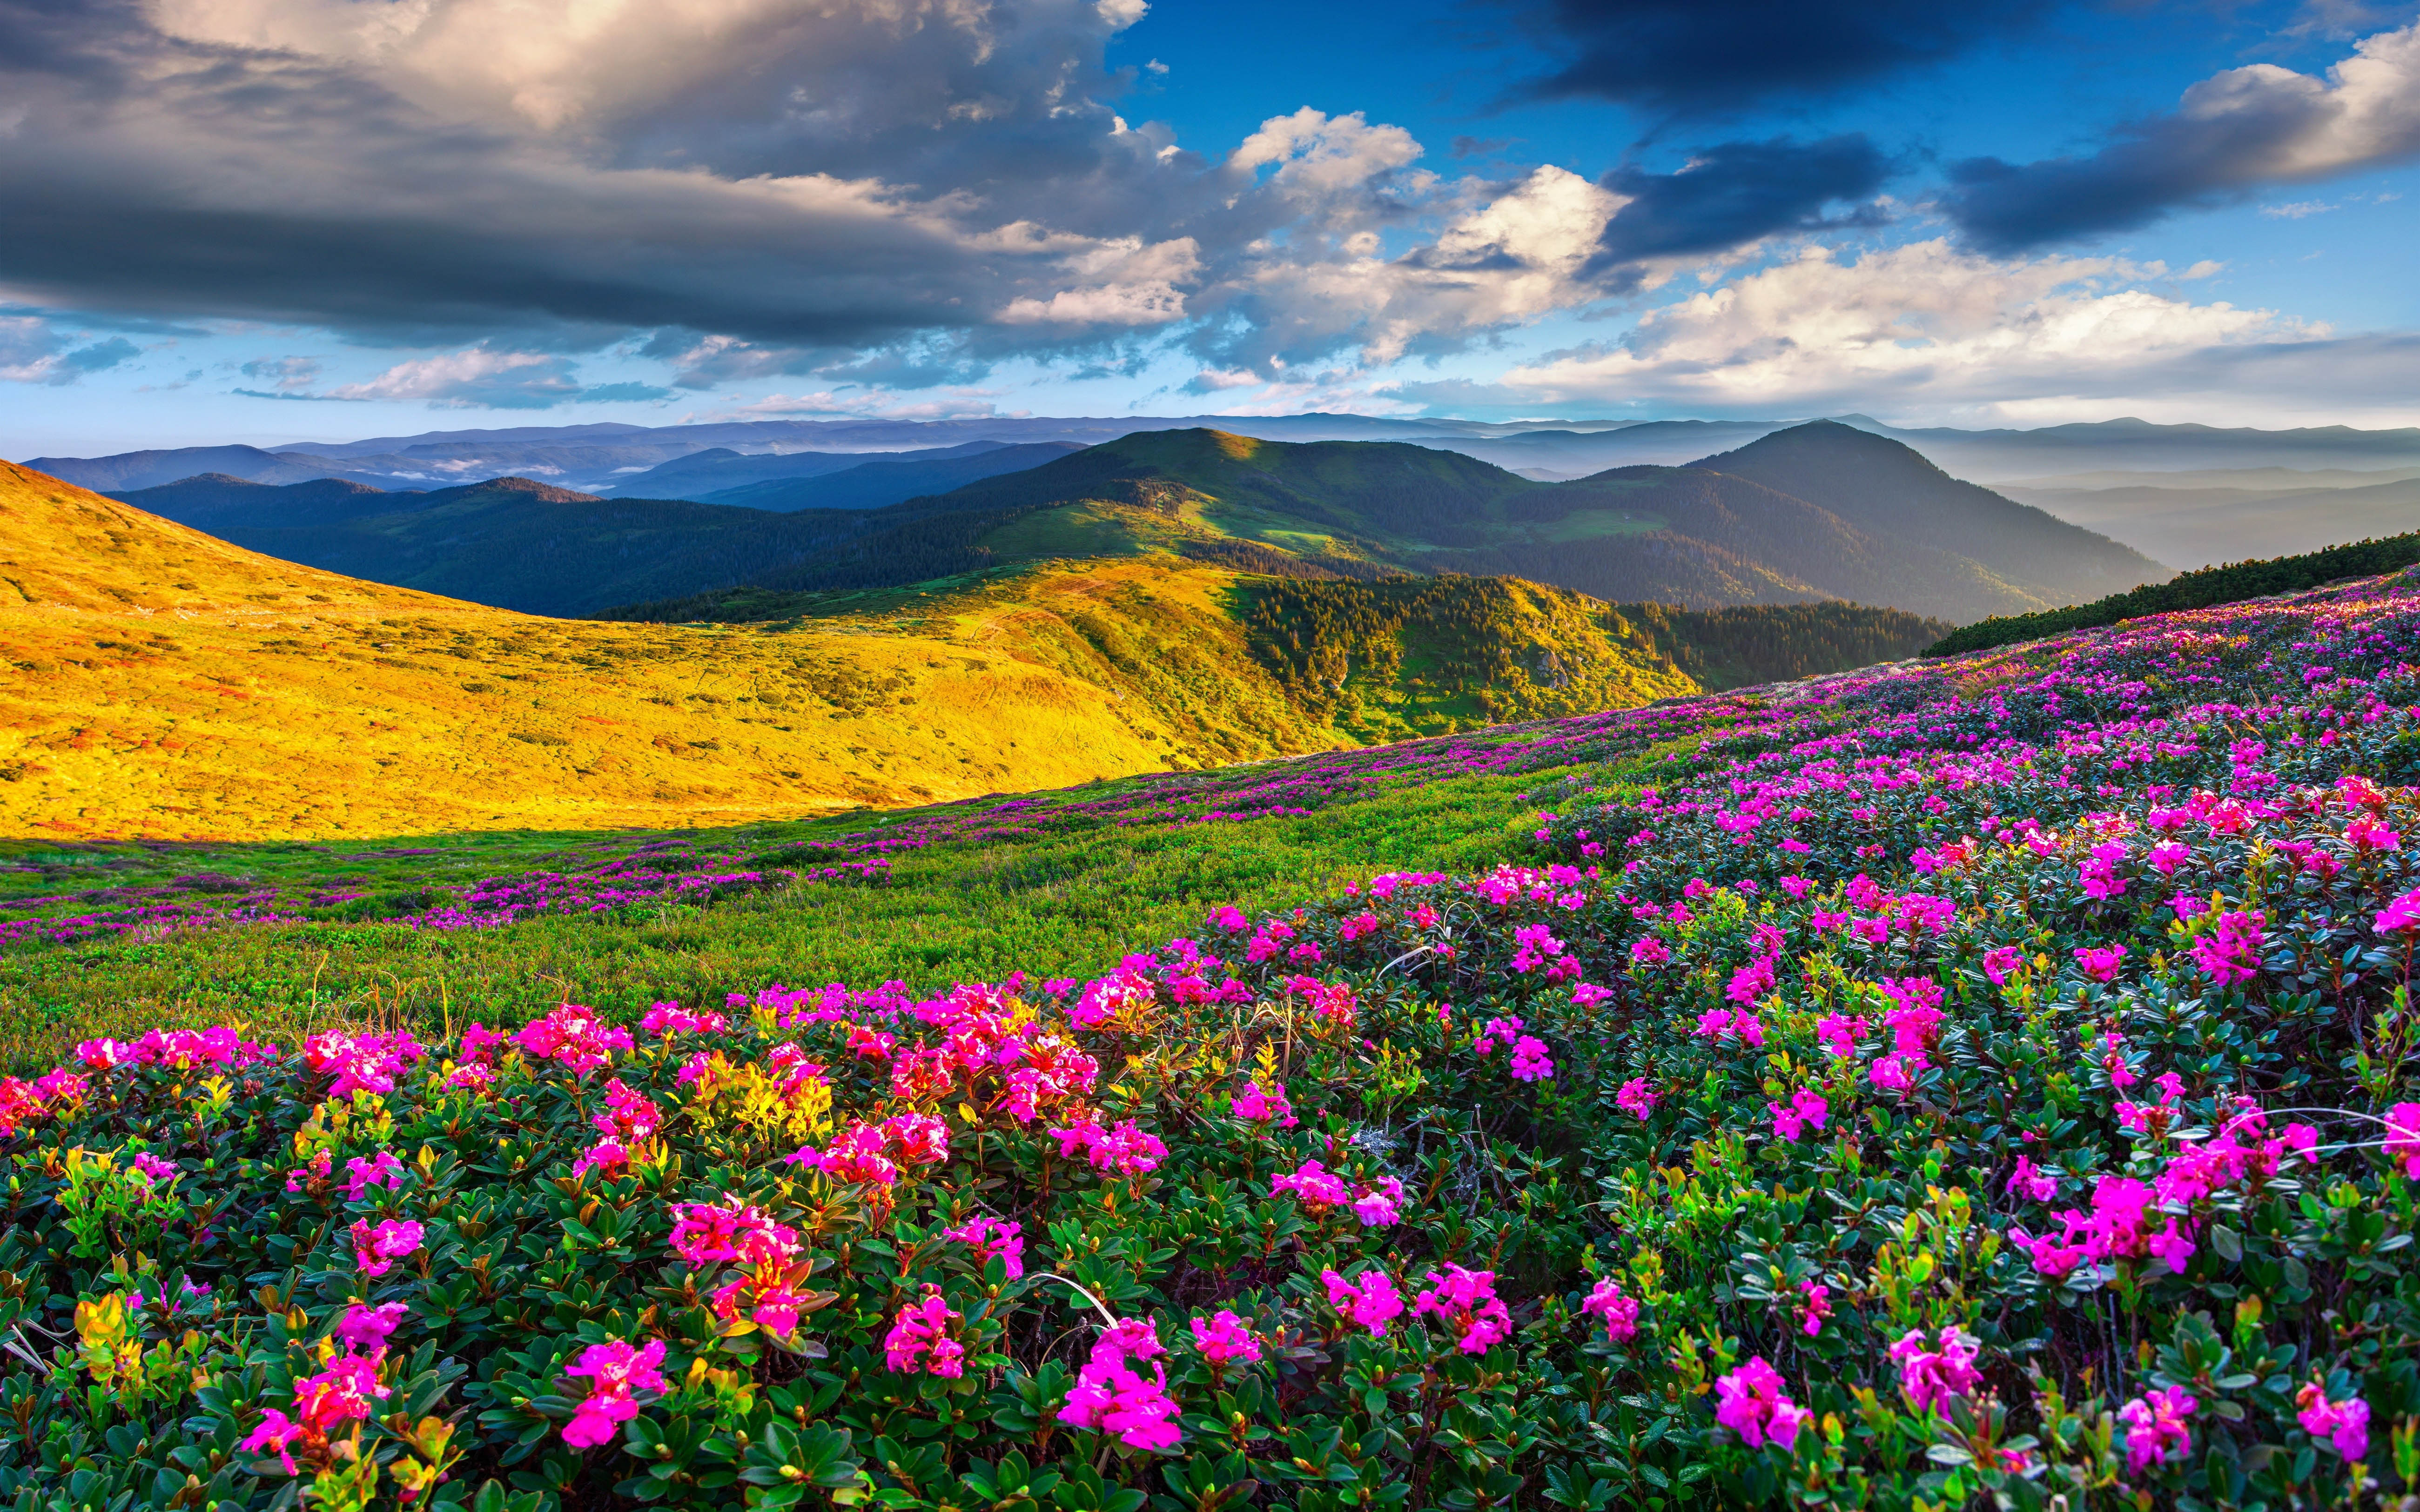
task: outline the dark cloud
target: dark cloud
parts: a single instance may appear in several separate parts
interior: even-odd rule
[[[2124,124],[2109,144],[2092,154],[2014,164],[1993,157],[1952,163],[1943,207],[1972,245],[2002,254],[2140,228],[2181,208],[2225,205],[2270,184],[2305,182],[2420,156],[2420,26],[2370,38],[2323,79],[2264,64],[2226,71],[2192,86],[2177,112]]]
[[[1561,65],[1527,86],[1537,97],[1600,97],[1666,114],[1703,114],[1740,110],[1775,98],[1828,96],[1910,68],[1944,61],[1990,39],[2025,30],[2052,8],[2046,0],[1546,0],[1530,16]]]
[[[1699,151],[1689,164],[1674,174],[1655,174],[1623,167],[1606,175],[1602,184],[1629,200],[1605,228],[1600,266],[1727,250],[1780,231],[1841,224],[1823,219],[1826,205],[1869,199],[1894,171],[1889,159],[1863,134],[1844,134],[1805,144],[1783,140],[1727,143]]]

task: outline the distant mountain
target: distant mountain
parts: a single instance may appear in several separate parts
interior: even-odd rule
[[[25,467],[99,492],[111,493],[151,487],[208,472],[264,483],[286,484],[342,475],[347,471],[312,457],[290,457],[249,446],[235,445],[134,452],[99,458],[36,457],[22,464]]]
[[[396,509],[399,495],[346,479],[325,478],[279,486],[218,472],[208,472],[163,486],[110,492],[112,497],[155,515],[224,537],[229,530],[273,529],[321,523]]]
[[[785,512],[806,509],[872,509],[956,488],[973,481],[1031,469],[1083,449],[1075,442],[1055,441],[1005,445],[988,442],[973,443],[947,454],[906,454],[902,458],[862,461],[847,469],[801,477],[775,478],[702,495],[702,501]]]
[[[2012,488],[2005,490],[2059,517],[2118,537],[2182,568],[2195,569],[2226,563],[2298,554],[2314,547],[2404,533],[2420,528],[2420,478],[2396,476],[2392,469],[2381,474],[2389,480],[2359,486],[2325,485],[2284,488],[2177,487],[2138,485],[2087,489]],[[2276,477],[2281,469],[2244,472],[2246,477]],[[2365,476],[2338,471],[2308,475],[2328,478]]]
[[[1704,458],[1691,466],[1755,481],[1819,505],[1875,540],[1922,548],[1971,560],[2006,583],[2057,604],[2091,600],[2169,576],[2164,567],[2130,548],[1979,486],[1951,477],[1907,445],[1827,420],[1775,433],[1739,449]]]
[[[1442,417],[1403,418],[1316,413],[1261,417],[980,417],[938,421],[853,419],[722,422],[654,427],[612,424],[428,432],[340,442],[301,441],[266,449],[225,447],[107,457],[35,459],[43,469],[114,491],[153,486],[210,471],[278,484],[337,474],[386,488],[443,486],[510,473],[583,491],[634,497],[694,495],[701,487],[664,487],[653,470],[710,452],[706,461],[820,454],[871,460],[911,460],[909,454],[1050,442],[1090,447],[1142,431],[1212,428],[1257,439],[1302,443],[1332,440],[1399,441],[1458,452],[1512,471],[1568,479],[1626,466],[1683,464],[1802,424],[1803,418],[1481,422]],[[1838,423],[1909,445],[1954,476],[1979,483],[2113,470],[2349,469],[2420,466],[2420,429],[2381,430],[2326,427],[2272,431],[2149,424],[2138,420],[1994,431],[1893,427],[1867,415],[1833,416]],[[729,487],[803,471],[735,476],[717,486]]]
[[[206,477],[125,495],[124,501],[269,556],[357,578],[531,613],[579,616],[618,604],[737,582],[829,549],[861,528],[863,515],[842,512],[790,516],[682,501],[606,500],[518,477],[422,492],[378,492],[331,480],[280,486]]]
[[[2071,603],[2077,591],[2160,580],[2169,572],[2131,550],[1940,473],[1903,447],[1837,425],[1816,425],[1760,453],[1753,447],[1708,460],[1761,474],[1756,478],[1713,468],[1625,467],[1568,483],[1539,483],[1457,453],[1399,442],[1274,442],[1212,430],[1142,432],[1044,465],[867,514],[862,529],[823,550],[746,579],[758,595],[883,588],[1037,560],[1167,554],[1280,576],[1366,579],[1444,573],[1518,576],[1614,600],[1656,600],[1696,608],[1849,599],[1958,622]],[[729,611],[734,596],[719,590],[621,611],[640,617],[694,618]],[[1981,558],[1940,544],[1969,525],[1984,544]],[[1848,476],[1860,456],[1880,481],[1861,498]],[[760,598],[750,602],[771,615],[813,610]],[[1801,486],[1849,512],[1810,501]]]

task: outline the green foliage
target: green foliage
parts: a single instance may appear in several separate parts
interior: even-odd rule
[[[1938,656],[1992,649],[2074,630],[2111,625],[2146,615],[2211,607],[2304,590],[2345,579],[2391,572],[2420,563],[2420,532],[2332,547],[2302,555],[2243,562],[2201,569],[2086,604],[2020,615],[1993,617],[1959,629],[1937,641],[1924,654]]]

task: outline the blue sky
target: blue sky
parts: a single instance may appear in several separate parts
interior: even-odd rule
[[[1514,418],[1868,412],[1908,424],[2025,424],[2126,415],[2237,424],[2420,424],[2420,302],[2407,253],[2420,236],[2420,8],[2347,3],[2074,5],[1898,0],[1519,0],[1312,7],[1247,0],[876,0],[837,8],[787,1],[178,0],[57,8],[0,0],[0,453],[16,457],[227,440],[325,440],[473,425],[831,414],[1180,413],[1322,409]]]

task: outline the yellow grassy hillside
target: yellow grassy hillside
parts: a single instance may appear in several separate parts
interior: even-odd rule
[[[1213,726],[1188,701],[1095,684],[1067,669],[1102,655],[1057,615],[1037,627],[1023,605],[918,625],[851,624],[766,631],[551,621],[362,582],[262,557],[21,467],[0,466],[0,833],[19,836],[193,838],[411,833],[454,828],[689,825],[948,799],[1334,744],[1334,732],[1286,718],[1258,699],[1249,726]],[[1202,605],[1201,584],[1178,595]]]

